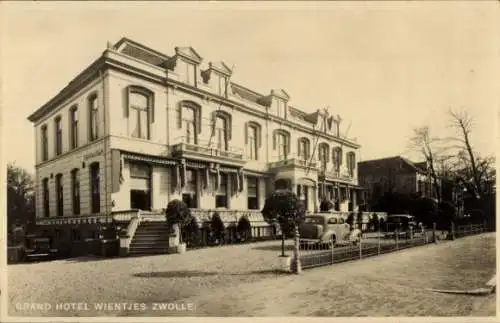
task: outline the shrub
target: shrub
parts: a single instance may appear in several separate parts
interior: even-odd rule
[[[377,214],[375,213],[373,213],[370,219],[371,223],[371,227],[372,226],[374,231],[378,231],[379,229],[379,219]]]
[[[334,208],[334,204],[329,200],[325,199],[326,200],[322,200],[320,204],[320,211],[322,212],[326,212]]]
[[[250,222],[246,216],[242,216],[239,220],[237,224],[237,232],[239,236],[241,241],[246,241],[250,239],[251,237],[251,226]]]
[[[198,222],[195,217],[191,216],[188,221],[188,222],[185,227],[183,238],[187,243],[190,246],[198,245],[199,244],[200,234],[200,229],[198,223]]]
[[[182,242],[183,230],[190,221],[192,221],[192,217],[189,209],[185,203],[180,200],[176,199],[169,202],[167,206],[166,213],[166,219],[169,226],[178,225],[179,229],[179,234],[181,244]]]
[[[225,227],[223,222],[218,212],[214,212],[212,216],[210,225],[212,233],[213,233],[214,237],[219,244],[222,244],[224,239],[224,235]]]

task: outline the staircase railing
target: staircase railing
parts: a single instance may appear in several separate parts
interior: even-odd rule
[[[130,247],[131,242],[139,225],[141,221],[141,212],[139,209],[136,214],[131,216],[130,221],[128,224],[126,231],[120,236],[120,256],[124,256],[128,255]]]

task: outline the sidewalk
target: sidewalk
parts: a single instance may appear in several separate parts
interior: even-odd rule
[[[307,270],[300,276],[289,276],[207,292],[202,295],[183,300],[196,304],[195,316],[491,316],[495,315],[495,294],[484,297],[477,297],[443,294],[427,291],[427,288],[465,289],[483,287],[495,273],[495,232],[463,238],[458,240],[409,249],[363,260]]]

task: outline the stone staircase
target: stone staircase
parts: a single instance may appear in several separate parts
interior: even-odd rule
[[[135,232],[130,245],[129,256],[160,254],[165,254],[168,252],[169,242],[169,230],[165,221],[141,221]]]

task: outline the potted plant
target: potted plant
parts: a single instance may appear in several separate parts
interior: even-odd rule
[[[179,241],[177,248],[177,253],[184,253],[186,250],[186,245],[183,241],[183,231],[186,226],[191,222],[192,217],[189,209],[185,203],[180,200],[176,199],[169,202],[167,206],[166,213],[166,218],[167,222],[173,229],[176,236],[178,237]]]

